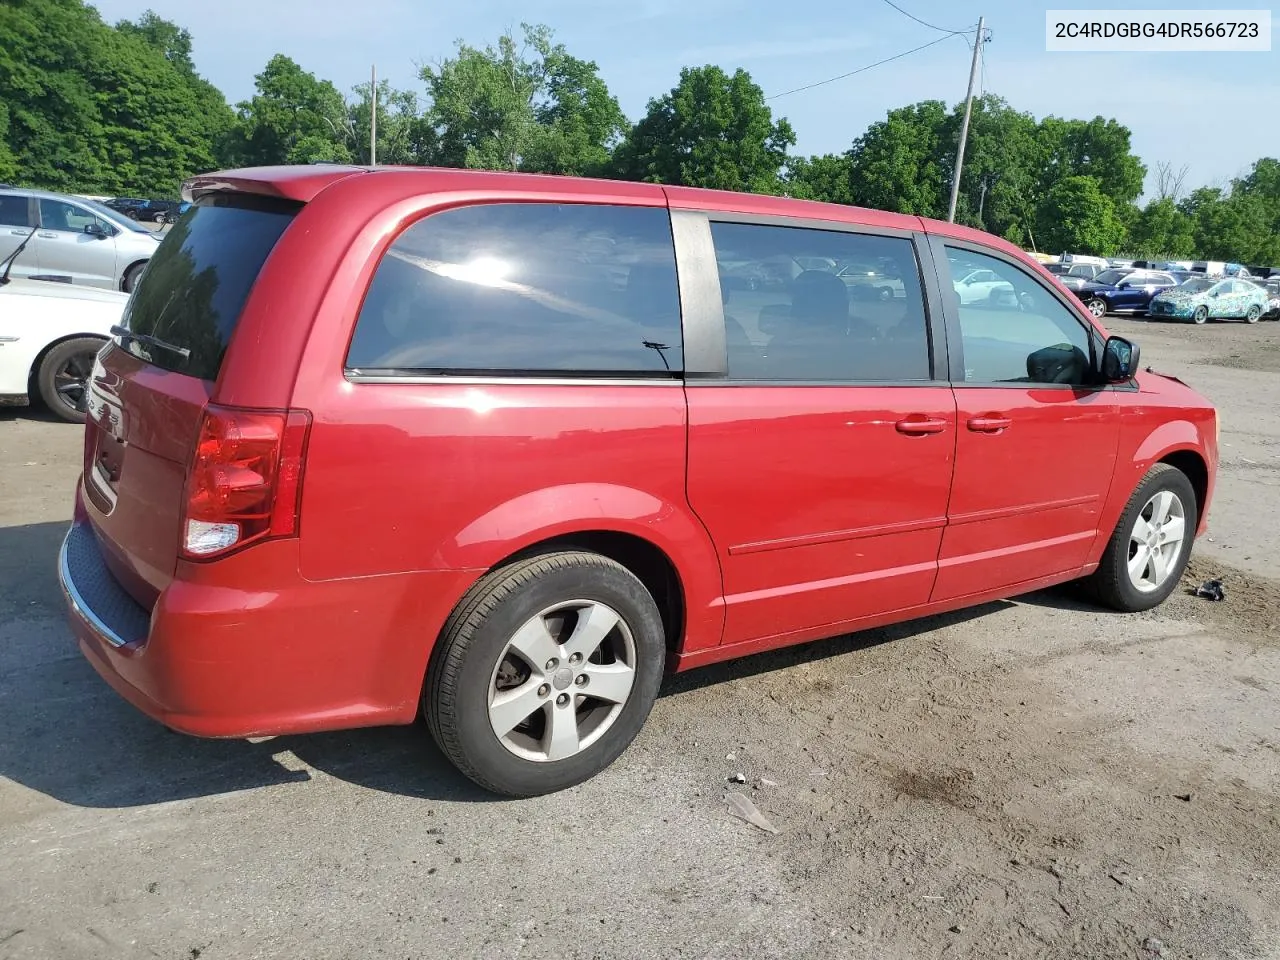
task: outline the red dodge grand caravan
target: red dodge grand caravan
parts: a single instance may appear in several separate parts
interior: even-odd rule
[[[199,736],[238,737],[412,722],[422,712],[442,750],[472,780],[501,794],[532,795],[577,784],[613,762],[642,728],[666,669],[681,669],[978,603],[1085,577],[1101,602],[1129,612],[1157,606],[1175,588],[1209,507],[1217,464],[1217,416],[1209,403],[1175,379],[1139,369],[1137,346],[1107,334],[1054,278],[1008,243],[963,227],[864,209],[654,185],[450,170],[316,166],[237,170],[198,177],[186,185],[195,204],[160,245],[90,380],[83,474],[59,569],[81,650],[116,691],[164,725]]]

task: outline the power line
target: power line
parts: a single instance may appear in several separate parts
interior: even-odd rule
[[[974,27],[967,28],[964,30],[949,30],[923,20],[915,16],[893,2],[893,0],[883,0],[883,2],[908,18],[922,25],[943,33],[951,35],[966,33]]]
[[[869,70],[875,67],[895,61],[945,41],[956,35],[964,36],[962,32],[947,34],[934,40],[901,53],[864,66],[849,72],[795,88],[767,97],[766,100],[772,100],[811,89],[853,76]]]

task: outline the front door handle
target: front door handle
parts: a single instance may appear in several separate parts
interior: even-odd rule
[[[37,235],[41,238],[56,239],[58,235],[54,232],[48,231],[42,231]]]
[[[895,425],[898,432],[912,436],[930,435],[942,433],[946,428],[948,421],[941,419],[936,419],[918,415],[898,421]]]
[[[1012,421],[1008,418],[995,415],[989,415],[971,418],[967,422],[967,426],[970,431],[982,433],[997,433],[1006,429],[1012,425]]]

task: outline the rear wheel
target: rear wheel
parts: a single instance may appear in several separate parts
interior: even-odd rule
[[[1199,325],[1205,324],[1209,318],[1209,312],[1207,306],[1198,306],[1195,310],[1192,316],[1193,322]]]
[[[1262,314],[1262,308],[1258,305],[1255,304],[1249,308],[1246,314],[1245,319],[1247,323],[1252,324],[1257,323]]]
[[[60,343],[47,353],[36,372],[36,379],[41,398],[50,411],[68,422],[84,422],[87,382],[92,373],[96,356],[105,341],[92,338],[78,338]]]
[[[613,762],[638,734],[656,698],[665,666],[665,634],[658,607],[642,583],[625,567],[601,555],[584,552],[556,552],[519,561],[489,573],[472,588],[451,615],[433,653],[423,694],[423,708],[436,743],[461,772],[485,789],[512,796],[531,796],[561,790],[590,778]]]
[[[1099,298],[1094,298],[1089,300],[1086,306],[1090,314],[1097,319],[1101,319],[1105,317],[1107,310],[1106,302]]]
[[[1137,612],[1158,606],[1173,592],[1187,564],[1198,522],[1197,502],[1190,482],[1182,472],[1169,464],[1157,464],[1148,473],[1134,491],[1108,543],[1099,567],[1086,583],[1093,596],[1106,605],[1124,612]]]

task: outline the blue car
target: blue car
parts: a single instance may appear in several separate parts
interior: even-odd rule
[[[1078,289],[1073,291],[1093,316],[1100,319],[1109,313],[1121,314],[1146,315],[1152,298],[1160,293],[1178,285],[1178,281],[1168,272],[1123,268],[1104,271]]]

